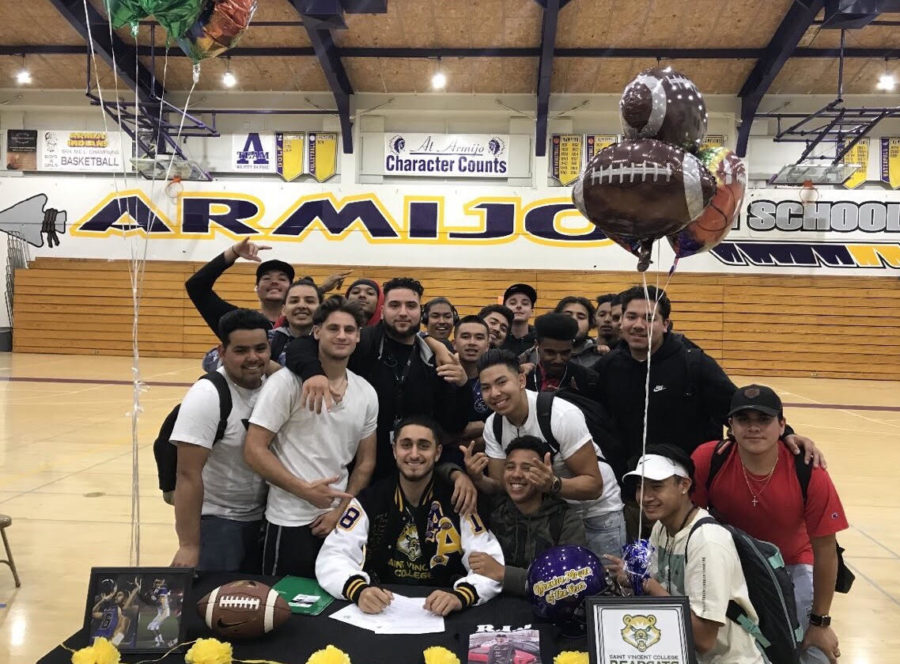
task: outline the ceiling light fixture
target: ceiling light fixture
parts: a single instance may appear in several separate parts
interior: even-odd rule
[[[896,82],[894,76],[888,72],[888,59],[885,57],[884,67],[884,71],[880,77],[876,86],[876,89],[889,92],[894,90]]]
[[[32,83],[32,79],[31,75],[26,66],[25,60],[25,56],[23,53],[22,57],[23,61],[22,68],[16,75],[16,80],[18,84],[23,85]]]
[[[432,77],[431,82],[433,89],[438,90],[442,90],[446,87],[447,81],[447,77],[443,72],[441,68],[441,60],[439,56],[437,64],[437,70]]]
[[[233,88],[237,84],[237,80],[235,76],[231,71],[230,62],[230,57],[226,59],[226,70],[223,75],[222,82],[225,87],[229,88]]]

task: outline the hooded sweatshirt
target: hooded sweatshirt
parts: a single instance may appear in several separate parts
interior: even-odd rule
[[[499,541],[504,555],[505,567],[502,592],[518,596],[525,596],[528,568],[537,555],[552,547],[564,545],[586,545],[586,538],[582,519],[577,511],[573,511],[565,501],[553,496],[545,496],[538,510],[531,514],[523,514],[507,495],[497,495],[491,514],[490,528]]]

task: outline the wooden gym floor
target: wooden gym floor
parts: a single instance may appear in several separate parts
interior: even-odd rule
[[[84,616],[86,587],[91,566],[129,565],[132,472],[131,449],[132,372],[130,358],[0,353],[0,511],[14,520],[7,532],[23,584],[17,590],[6,566],[0,566],[0,663],[30,664],[79,628]],[[900,382],[789,378],[765,380],[781,393],[787,405],[787,417],[796,430],[813,438],[824,449],[852,528],[840,536],[849,564],[858,576],[852,593],[835,597],[832,612],[843,655],[840,662],[864,664],[898,661],[900,634],[900,502],[896,489],[900,474],[900,424]],[[142,379],[150,385],[141,395],[140,452],[141,565],[168,565],[175,550],[172,507],[164,504],[157,489],[151,445],[161,420],[201,372],[198,360],[153,359],[141,360]],[[751,381],[752,377],[732,377],[740,385]]]

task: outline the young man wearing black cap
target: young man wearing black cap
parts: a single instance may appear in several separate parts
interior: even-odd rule
[[[529,324],[537,298],[536,290],[532,286],[522,283],[516,283],[507,288],[503,297],[503,304],[514,312],[514,320],[503,346],[504,350],[509,350],[518,356],[532,348],[535,341],[534,328]]]
[[[686,595],[689,599],[693,638],[699,661],[705,664],[762,664],[766,661],[757,647],[753,637],[736,622],[727,617],[729,602],[735,601],[754,622],[759,619],[750,601],[746,581],[731,534],[724,528],[711,526],[701,527],[691,534],[694,523],[710,514],[692,502],[693,462],[684,450],[668,445],[649,446],[633,471],[625,474],[626,487],[637,488],[637,499],[648,519],[655,521],[650,539],[653,547],[648,578],[642,581],[644,594],[652,596]],[[612,564],[612,570],[622,587],[632,587],[632,581],[625,572],[623,561],[616,556],[605,556]]]
[[[350,284],[346,292],[345,297],[350,301],[355,301],[359,303],[367,317],[366,327],[374,326],[381,321],[383,301],[383,296],[380,285],[374,280],[367,278],[359,278]]]
[[[295,274],[293,267],[285,262],[277,259],[262,261],[258,253],[271,247],[250,242],[248,238],[244,238],[207,263],[185,282],[185,287],[191,300],[211,330],[216,334],[219,321],[223,315],[239,307],[222,299],[213,289],[217,279],[240,258],[257,262],[255,290],[260,303],[260,312],[271,322],[273,329],[282,317],[282,309],[289,286],[293,282]],[[322,292],[326,292],[345,277],[346,273],[339,273],[329,277],[321,287]]]
[[[696,465],[697,491],[694,499],[700,506],[710,505],[720,518],[757,538],[777,545],[793,578],[799,624],[806,628],[800,660],[805,664],[835,662],[840,653],[837,637],[830,626],[829,612],[836,582],[838,563],[835,534],[849,527],[840,499],[828,474],[824,469],[798,466],[792,453],[781,439],[785,429],[782,401],[771,388],[761,385],[751,385],[735,390],[729,412],[729,426],[733,436],[721,444],[715,441],[700,446],[691,456]],[[804,498],[800,477],[802,471],[808,482]],[[714,458],[716,468],[710,477]]]

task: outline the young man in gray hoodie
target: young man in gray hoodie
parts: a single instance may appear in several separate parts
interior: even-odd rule
[[[540,489],[527,478],[531,467],[544,462],[545,454],[550,453],[545,442],[535,436],[526,435],[515,439],[509,444],[502,479],[505,492],[493,496],[490,528],[500,543],[505,559],[505,566],[484,552],[473,552],[468,559],[472,570],[502,583],[504,593],[520,596],[525,596],[528,567],[537,555],[550,548],[563,545],[586,545],[583,522],[578,512],[570,510],[568,504],[558,497],[542,493]]]

